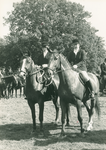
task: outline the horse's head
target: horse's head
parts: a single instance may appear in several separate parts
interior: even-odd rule
[[[49,58],[48,69],[49,76],[50,75],[52,75],[54,71],[61,69],[60,68],[61,61],[60,60],[60,55],[58,51],[56,50],[54,51],[50,51],[51,54]]]
[[[24,77],[30,73],[31,73],[32,69],[33,69],[34,63],[31,57],[29,56],[31,55],[26,54],[24,55],[23,56],[20,63],[21,67],[20,68],[20,76]]]

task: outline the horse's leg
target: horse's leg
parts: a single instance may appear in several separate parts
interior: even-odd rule
[[[66,109],[66,105],[63,99],[62,100],[60,99],[61,110],[62,112],[61,117],[62,127],[61,134],[63,134],[64,136],[65,132],[65,123]]]
[[[36,129],[36,120],[35,107],[34,103],[33,103],[29,100],[28,99],[28,104],[31,110],[33,123],[33,131],[37,130]]]
[[[11,96],[13,99],[13,88],[11,88]]]
[[[39,116],[40,126],[40,130],[42,133],[43,129],[43,117],[44,107],[44,103],[43,99],[41,99],[38,104],[39,104]]]
[[[3,98],[7,98],[7,89],[5,89],[4,92],[5,97]]]
[[[17,88],[15,88],[15,96],[17,99]]]
[[[93,119],[94,109],[95,107],[96,113],[97,113],[99,118],[100,113],[100,106],[98,96],[100,94],[96,94],[95,97],[96,98],[92,100],[91,98],[91,106],[90,113],[89,124],[89,128],[86,129],[91,130],[93,127]]]
[[[92,126],[93,122],[92,118],[93,119],[91,116],[91,109],[88,103],[86,102],[88,101],[84,102],[84,104],[87,110],[89,117],[89,121],[87,129],[87,131],[90,131],[93,127]]]
[[[7,99],[9,99],[9,87],[7,87]]]
[[[95,100],[91,100],[91,106],[89,118],[89,126],[87,127],[87,131],[91,131],[89,130],[93,129],[93,116],[94,112]]]
[[[20,86],[20,96],[21,98],[22,89]]]
[[[70,126],[70,122],[69,117],[71,117],[70,106],[69,102],[66,107],[66,126]]]
[[[2,90],[0,90],[0,100],[2,96]]]
[[[14,94],[14,87],[12,90],[12,98]]]
[[[57,103],[58,99],[59,101],[59,97],[57,98],[56,96],[53,100],[53,102],[55,106],[56,113],[55,124],[58,124],[59,122],[59,107]],[[56,101],[56,99],[57,99],[57,100]]]
[[[81,133],[85,132],[84,131],[83,125],[82,112],[82,105],[80,100],[76,99],[76,104],[78,116],[78,121],[79,119],[81,129]]]

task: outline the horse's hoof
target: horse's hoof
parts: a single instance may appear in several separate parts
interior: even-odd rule
[[[60,137],[65,137],[66,135],[67,134],[63,131],[61,131]]]
[[[88,126],[87,129],[87,131],[89,131],[93,130],[93,126]]]
[[[82,129],[81,132],[82,135],[85,131],[85,129]]]
[[[65,138],[66,136],[65,132],[64,135],[62,132],[60,135],[60,138]]]
[[[39,132],[41,133],[37,136],[41,138],[44,137],[44,133],[43,132]]]
[[[36,129],[33,129],[31,132],[31,134],[34,134],[36,131]]]
[[[84,131],[82,134],[81,132],[81,137],[85,137]]]
[[[67,123],[66,126],[71,126],[71,124],[69,123]]]
[[[59,125],[59,121],[55,121],[54,124],[55,125]]]

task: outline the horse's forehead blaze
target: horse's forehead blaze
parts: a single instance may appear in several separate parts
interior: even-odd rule
[[[22,66],[22,70],[24,70],[26,62],[26,59],[23,59]]]

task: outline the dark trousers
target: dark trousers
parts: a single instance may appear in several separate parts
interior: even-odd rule
[[[102,84],[101,82],[102,92],[106,87],[106,75],[103,75],[102,78]]]

